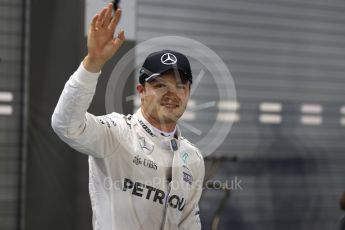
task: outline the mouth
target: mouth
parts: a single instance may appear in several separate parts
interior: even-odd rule
[[[171,109],[180,107],[178,106],[180,105],[173,103],[161,103],[161,106]]]

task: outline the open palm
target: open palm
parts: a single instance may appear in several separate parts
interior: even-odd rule
[[[117,37],[114,37],[114,33],[121,16],[121,10],[117,9],[114,15],[112,15],[112,4],[107,5],[109,6],[103,8],[100,12],[93,17],[90,27],[88,35],[87,45],[88,49],[88,57],[96,61],[100,64],[103,64],[113,56],[122,44],[125,38],[123,30],[119,33]]]

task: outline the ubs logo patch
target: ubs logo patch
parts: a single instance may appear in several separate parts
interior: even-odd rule
[[[138,155],[134,157],[133,162],[133,163],[137,165],[142,164],[142,161],[140,157],[138,156],[140,155]]]
[[[141,165],[148,168],[155,170],[159,169],[158,168],[157,164],[153,161],[145,158],[143,160],[139,155],[135,155],[133,159],[133,163],[136,165]]]

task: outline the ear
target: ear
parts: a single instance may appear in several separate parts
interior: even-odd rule
[[[140,94],[142,94],[144,91],[144,86],[141,84],[137,84],[136,87],[137,92]]]
[[[136,87],[137,92],[139,93],[140,97],[141,104],[143,104],[144,98],[145,85],[139,84],[137,84]]]

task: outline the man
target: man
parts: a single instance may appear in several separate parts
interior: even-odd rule
[[[135,114],[126,116],[115,112],[104,116],[95,116],[87,112],[89,106],[95,92],[98,77],[103,66],[116,52],[125,39],[123,30],[114,39],[113,35],[121,14],[120,8],[112,16],[112,5],[110,4],[92,19],[88,36],[88,54],[75,72],[67,82],[52,116],[52,127],[59,137],[73,148],[81,152],[89,155],[89,190],[93,214],[93,229],[99,230],[128,229],[132,230],[139,229],[201,229],[200,223],[198,205],[202,190],[202,184],[204,176],[204,162],[199,150],[181,136],[177,121],[184,113],[189,98],[192,76],[188,60],[183,54],[170,50],[159,51],[151,54],[146,59],[140,72],[139,83],[136,88],[141,98],[141,107]]]

